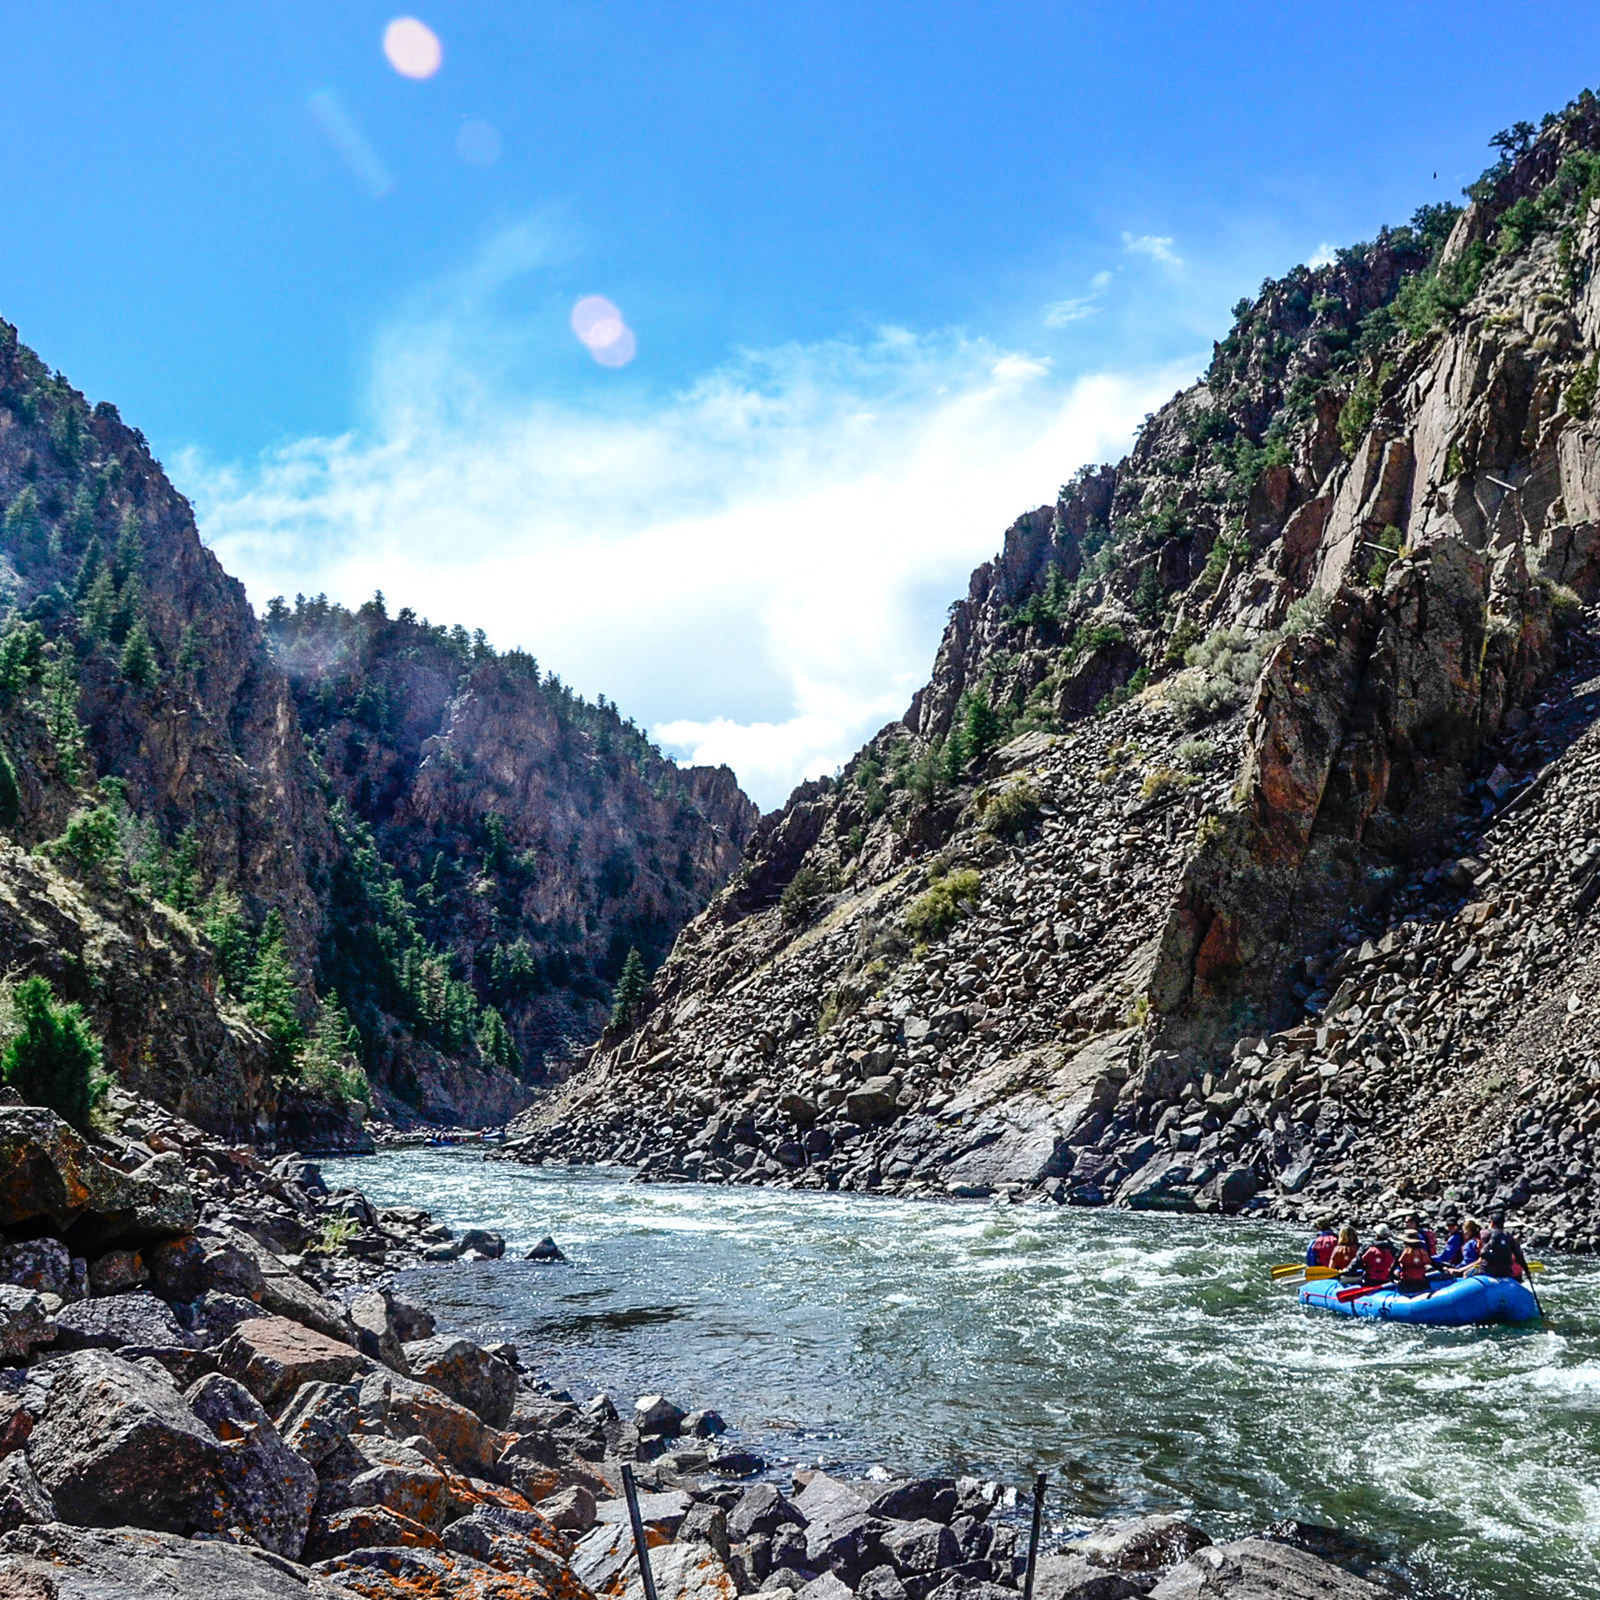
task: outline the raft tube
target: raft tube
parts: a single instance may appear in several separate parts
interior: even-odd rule
[[[1501,1322],[1520,1323],[1537,1319],[1540,1314],[1534,1295],[1526,1285],[1514,1279],[1477,1275],[1431,1280],[1435,1286],[1425,1293],[1406,1293],[1394,1288],[1382,1288],[1341,1303],[1336,1296],[1345,1286],[1336,1279],[1319,1280],[1302,1286],[1297,1297],[1301,1305],[1346,1316],[1437,1326],[1463,1326]]]

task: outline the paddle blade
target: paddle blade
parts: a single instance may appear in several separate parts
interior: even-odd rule
[[[1363,1296],[1377,1292],[1381,1285],[1373,1286],[1358,1285],[1338,1291],[1335,1297],[1338,1302],[1347,1303]]]
[[[1302,1263],[1274,1265],[1270,1270],[1272,1280],[1280,1280],[1309,1270]]]
[[[1339,1270],[1325,1266],[1312,1266],[1304,1269],[1306,1281],[1318,1281],[1339,1277]]]

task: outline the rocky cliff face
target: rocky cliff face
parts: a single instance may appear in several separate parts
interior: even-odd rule
[[[1512,1022],[1506,999],[1583,1009],[1585,958],[1557,956],[1561,919],[1589,908],[1549,850],[1586,821],[1587,602],[1600,584],[1596,539],[1600,106],[1587,94],[1483,176],[1464,211],[1435,206],[1320,269],[1300,268],[1241,306],[1204,379],[1151,417],[1125,461],[1080,473],[1056,503],[1021,518],[954,608],[928,687],[833,782],[807,785],[759,829],[741,875],[680,938],[633,1030],[598,1051],[588,1073],[526,1125],[522,1154],[623,1155],[658,1175],[971,1194],[1006,1188],[1080,1202],[1281,1211],[1455,1191],[1524,1206],[1526,1222],[1568,1244],[1600,1238],[1600,1200],[1580,1174],[1589,1130],[1569,1136],[1556,1106],[1590,1106],[1580,1050]],[[1540,862],[1537,880],[1497,879],[1485,827],[1510,863]],[[1542,693],[1563,708],[1559,743],[1527,717]],[[1426,1134],[1381,1154],[1389,1133],[1425,1126]],[[1546,806],[1516,799],[1537,772]]]
[[[614,985],[632,948],[653,968],[664,958],[676,933],[723,886],[734,869],[759,814],[726,768],[679,770],[609,704],[589,705],[520,651],[497,657],[482,638],[430,625],[405,612],[390,620],[379,599],[354,614],[319,600],[270,611],[268,629],[333,792],[351,819],[366,829],[411,904],[420,933],[505,1021],[517,1062],[534,1078],[567,1065],[584,1051],[605,1024]],[[361,969],[358,952],[336,946],[326,964],[347,1002],[369,1014],[384,997]]]
[[[527,1101],[529,1080],[595,1035],[629,949],[654,962],[732,870],[755,813],[727,772],[679,772],[608,706],[588,706],[522,656],[498,657],[462,632],[314,603],[269,619],[291,683],[242,592],[200,542],[189,507],[111,404],[92,407],[0,323],[0,831],[10,852],[0,936],[8,972],[38,971],[87,1008],[120,1076],[217,1133],[328,1146],[356,1137],[350,1116],[368,1077],[379,1108],[402,1120],[501,1121]]]

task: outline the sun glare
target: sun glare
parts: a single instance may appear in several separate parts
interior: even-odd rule
[[[625,366],[636,354],[637,342],[632,330],[628,328],[619,309],[604,296],[592,295],[580,299],[573,308],[570,320],[574,332],[599,364],[611,367]]]
[[[442,45],[437,35],[424,23],[413,17],[401,17],[390,21],[383,35],[383,50],[392,67],[403,76],[417,80],[431,78],[442,65]]]

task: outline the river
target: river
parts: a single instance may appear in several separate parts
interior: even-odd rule
[[[1538,1283],[1550,1321],[1541,1329],[1420,1330],[1305,1313],[1266,1280],[1270,1263],[1298,1258],[1304,1239],[1278,1226],[1053,1208],[937,1204],[747,1188],[638,1185],[616,1171],[489,1164],[465,1150],[404,1150],[321,1163],[328,1181],[359,1187],[378,1205],[423,1205],[455,1230],[486,1226],[507,1236],[507,1260],[416,1269],[399,1286],[437,1312],[442,1330],[517,1342],[526,1363],[582,1397],[603,1388],[620,1401],[660,1388],[683,1404],[712,1406],[774,1466],[829,1464],[843,1470],[974,1471],[1021,1486],[1037,1468],[1053,1472],[1051,1521],[1060,1530],[1154,1509],[1191,1514],[1217,1537],[1289,1517],[1342,1528],[1380,1545],[1425,1592],[1472,1600],[1590,1600],[1600,1592],[1600,1265],[1558,1259]],[[549,1232],[571,1262],[554,1267],[513,1260]]]

